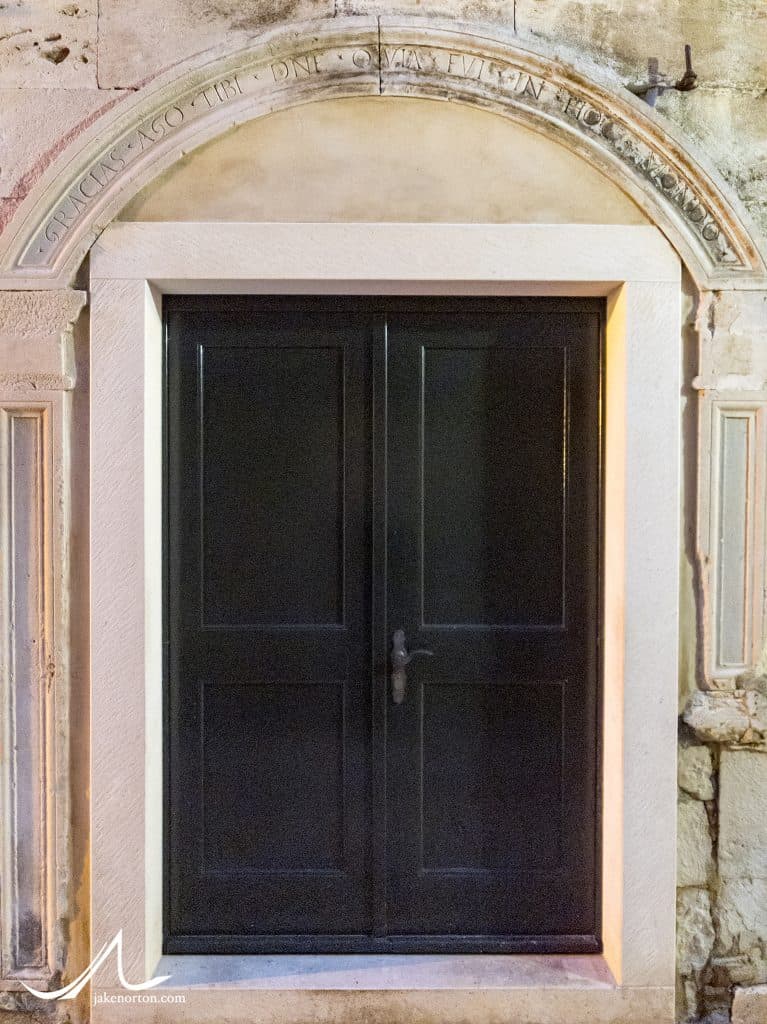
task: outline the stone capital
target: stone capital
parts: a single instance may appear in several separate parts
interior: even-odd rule
[[[31,291],[0,291],[0,394],[13,396],[17,393],[70,390],[74,387],[75,377],[72,334],[74,325],[87,301],[87,292],[67,289]]]
[[[693,382],[694,389],[704,392],[763,392],[767,399],[767,291],[735,291],[702,292],[696,319],[700,347],[698,375]]]

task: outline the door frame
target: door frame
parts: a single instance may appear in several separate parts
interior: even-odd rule
[[[579,1007],[604,1019],[663,1022],[673,1020],[674,964],[680,428],[681,268],[677,255],[653,227],[557,225],[114,223],[93,247],[91,262],[91,412],[92,946],[95,954],[122,929],[126,978],[140,980],[157,972],[162,943],[162,294],[176,292],[338,294],[590,295],[607,297],[605,353],[602,812],[602,929],[605,950],[558,968],[554,958],[540,957],[542,976],[524,967],[525,957],[473,958],[501,961],[495,984],[466,988],[448,971],[446,981],[408,986],[406,969],[389,982],[369,978],[366,1007],[385,1009],[406,989],[411,1005],[440,1009],[440,1020],[487,1019],[489,1001],[514,1020],[564,1021]],[[324,998],[330,1020],[360,1015],[351,993],[332,993],[361,983],[319,981],[317,961],[286,981],[264,972],[263,958],[254,956],[245,981],[218,976],[216,989],[199,983],[199,967],[227,972],[226,957],[173,956],[169,988],[185,994],[186,1004],[164,1006],[162,1020],[198,1021],[225,1009],[230,1019],[252,1020],[254,988],[269,1020],[288,1022]],[[124,1019],[124,1010],[103,1002],[94,1008],[94,1020]],[[146,1019],[156,1019],[157,1007],[146,1005]]]

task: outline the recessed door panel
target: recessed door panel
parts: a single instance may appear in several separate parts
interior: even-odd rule
[[[555,870],[561,862],[563,795],[562,733],[563,727],[563,683],[464,686],[450,680],[423,687],[423,771],[420,828],[423,872],[453,872],[524,871],[531,865]]]
[[[563,415],[566,383],[566,359],[562,348],[539,344],[533,360],[523,339],[511,348],[485,342],[465,328],[450,336],[438,335],[423,347],[423,466],[423,623],[435,625],[561,625],[564,611],[564,449]]]
[[[344,749],[343,722],[344,687],[342,682],[319,684],[222,684],[202,687],[202,802],[202,874],[234,872],[343,870]]]
[[[201,464],[203,622],[205,626],[332,624],[343,623],[344,348],[340,339],[336,345],[311,347],[202,344],[200,348],[201,408]],[[255,571],[243,572],[245,564]]]

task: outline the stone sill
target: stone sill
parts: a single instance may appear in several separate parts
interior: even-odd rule
[[[327,990],[394,990],[576,989],[581,990],[615,989],[616,983],[602,955],[429,955],[409,954],[345,955],[163,955],[154,973],[172,977],[159,988],[178,989]]]

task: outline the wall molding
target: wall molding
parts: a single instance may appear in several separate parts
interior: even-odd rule
[[[107,112],[60,153],[20,205],[0,240],[0,287],[56,287],[68,283],[96,237],[135,193],[189,150],[243,122],[299,104],[342,96],[413,96],[464,103],[495,112],[539,131],[578,153],[626,191],[671,240],[701,288],[764,288],[767,274],[745,214],[723,179],[657,114],[614,82],[600,81],[593,65],[583,72],[564,63],[554,52],[532,51],[503,30],[414,18],[372,18],[363,16],[279,26],[258,36],[250,47],[233,53],[209,51],[157,78]]]
[[[37,390],[69,391],[74,389],[75,383],[74,375],[65,374],[24,372],[20,373],[8,373],[2,372],[0,376],[0,390],[5,392]]]
[[[714,431],[714,467],[719,473],[716,524],[716,540],[719,563],[715,627],[717,642],[713,674],[735,675],[755,665],[761,653],[761,622],[764,600],[764,529],[767,500],[767,404],[761,396],[754,400],[717,401],[713,407]]]
[[[700,429],[699,544],[705,609],[703,635],[703,685],[712,689],[732,689],[760,663],[767,637],[767,392],[712,391],[702,394],[700,402]]]
[[[696,320],[699,343],[699,374],[692,383],[698,402],[698,433],[697,555],[699,583],[699,634],[701,638],[698,681],[702,689],[736,691],[767,670],[767,349],[764,342],[767,325],[767,293],[733,293],[701,295]]]

